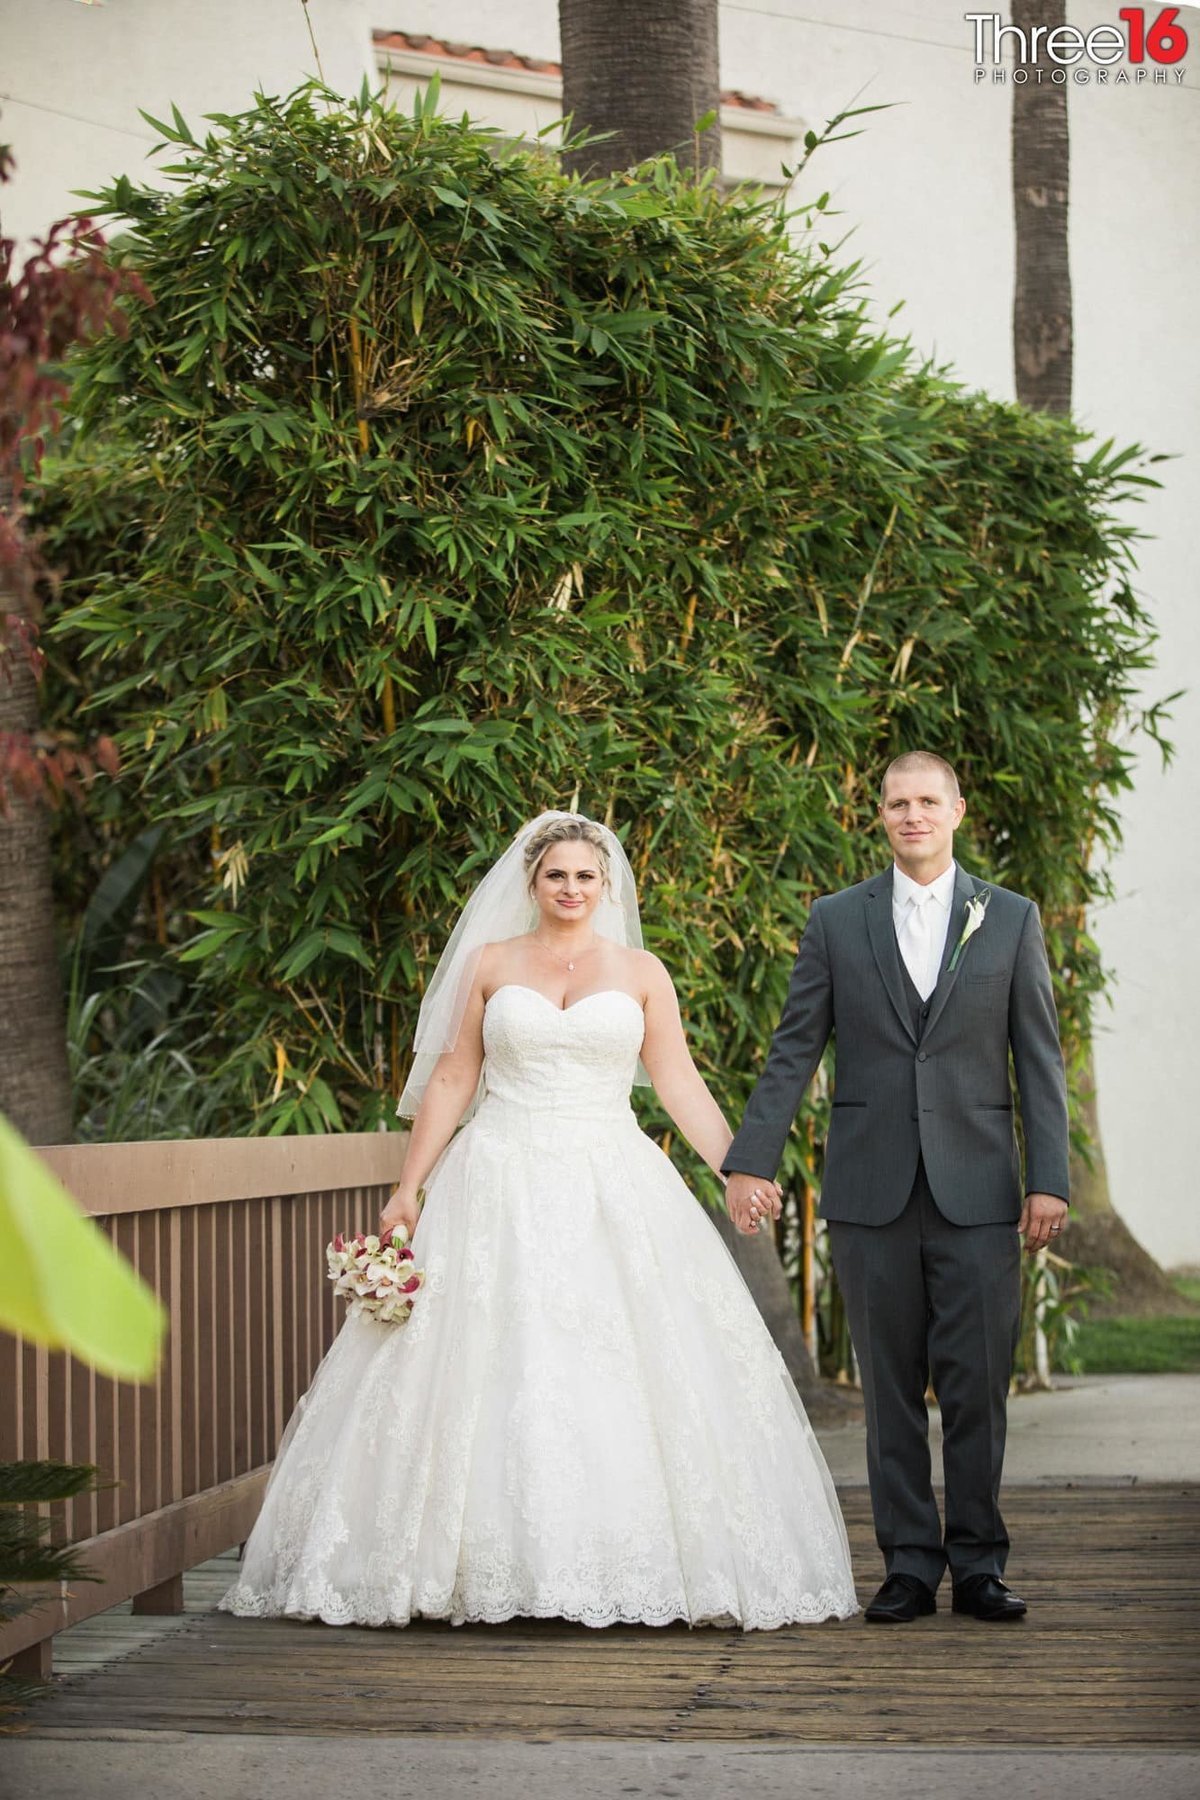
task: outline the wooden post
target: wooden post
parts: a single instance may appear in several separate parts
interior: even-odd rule
[[[53,1636],[42,1639],[12,1654],[9,1671],[13,1677],[40,1682],[50,1681],[53,1670]]]
[[[148,1615],[157,1616],[181,1614],[184,1610],[184,1596],[183,1573],[179,1572],[132,1597],[132,1613],[136,1615]]]

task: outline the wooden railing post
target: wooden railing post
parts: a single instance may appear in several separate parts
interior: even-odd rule
[[[27,1680],[45,1682],[50,1680],[53,1670],[53,1639],[51,1635],[31,1644],[13,1654],[9,1671],[11,1675]]]
[[[184,1608],[183,1571],[179,1571],[162,1581],[132,1597],[132,1614],[157,1616],[181,1614]]]

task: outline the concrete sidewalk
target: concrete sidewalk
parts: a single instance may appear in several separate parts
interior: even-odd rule
[[[392,1800],[561,1800],[614,1800],[682,1796],[689,1800],[965,1800],[1128,1800],[1135,1795],[1152,1795],[1154,1800],[1193,1800],[1200,1788],[1200,1754],[1116,1751],[934,1750],[855,1750],[578,1740],[548,1744],[408,1738],[257,1738],[156,1734],[153,1740],[106,1742],[9,1741],[0,1748],[0,1796],[8,1800],[266,1800],[321,1800],[352,1792],[375,1792]]]
[[[1058,1377],[1053,1391],[1016,1396],[1010,1401],[1005,1483],[1061,1485],[1087,1483],[1200,1482],[1200,1374]],[[866,1483],[865,1427],[859,1422],[818,1433],[832,1473],[839,1487]],[[935,1410],[930,1421],[936,1480],[939,1471],[941,1446],[940,1421]]]

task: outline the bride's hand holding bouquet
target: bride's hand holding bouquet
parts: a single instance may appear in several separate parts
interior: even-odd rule
[[[398,1226],[402,1227],[409,1242],[413,1237],[420,1212],[420,1190],[411,1190],[401,1184],[394,1190],[380,1216],[379,1232],[381,1236]]]

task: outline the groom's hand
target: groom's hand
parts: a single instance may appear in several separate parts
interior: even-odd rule
[[[1049,1245],[1056,1246],[1059,1235],[1066,1223],[1069,1205],[1060,1197],[1038,1192],[1031,1192],[1026,1196],[1018,1227],[1026,1252],[1033,1253]]]
[[[728,1176],[725,1191],[726,1206],[730,1219],[739,1232],[750,1235],[756,1233],[762,1219],[767,1216],[778,1219],[782,1205],[782,1191],[775,1182],[759,1176],[735,1172]]]

